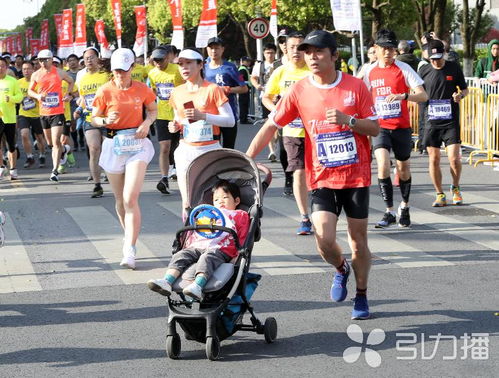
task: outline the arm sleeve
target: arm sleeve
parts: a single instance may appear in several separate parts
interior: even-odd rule
[[[276,105],[276,111],[270,113],[269,117],[277,128],[282,128],[291,122],[299,116],[299,112],[296,104],[296,100],[294,94],[297,82],[290,87],[286,93]]]
[[[413,89],[424,84],[424,82],[419,75],[408,65],[406,64],[401,68],[405,77],[407,86],[411,89]]]
[[[359,107],[359,113],[358,119],[364,119],[377,120],[378,118],[375,112],[375,108],[373,102],[372,96],[364,82],[359,83],[359,90],[357,91]]]
[[[13,93],[12,98],[13,102],[18,103],[19,103],[22,101],[23,97],[23,95],[20,89],[19,83],[15,80],[12,87]]]
[[[207,113],[206,116],[206,122],[221,127],[234,127],[235,121],[233,113],[229,103],[227,102],[217,108],[219,113],[220,114],[216,115]]]

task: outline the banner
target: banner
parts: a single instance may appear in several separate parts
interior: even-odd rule
[[[207,46],[207,41],[211,38],[217,36],[217,0],[203,0],[203,8],[197,32],[195,44],[196,48],[202,48]]]
[[[362,26],[361,19],[360,0],[330,0],[333,18],[334,25],[336,30],[349,31],[360,31]]]
[[[95,26],[94,27],[94,31],[95,35],[100,47],[101,55],[102,58],[110,58],[111,54],[111,50],[109,48],[109,44],[106,37],[105,32],[105,25],[103,20],[96,20]]]
[[[7,52],[12,55],[13,53],[13,38],[10,36],[5,39],[5,46],[6,52]]]
[[[110,0],[112,9],[114,23],[118,47],[121,48],[122,25],[121,10],[121,0]]]
[[[63,15],[61,14],[54,14],[54,21],[56,33],[57,41],[57,49],[61,48],[60,47],[61,38],[62,34],[62,21]]]
[[[30,39],[31,55],[31,57],[37,56],[39,51],[40,51],[40,39]]]
[[[30,27],[25,30],[25,34],[26,48],[27,53],[30,53],[30,42],[33,36],[33,31],[32,27]]]
[[[17,53],[17,40],[16,35],[13,35],[11,36],[12,40],[12,49],[10,51],[12,58],[13,61],[14,59],[14,58]]]
[[[137,29],[136,33],[135,42],[133,48],[134,53],[135,51],[136,56],[144,55],[145,58],[147,55],[147,29],[146,12],[146,8],[144,4],[139,6],[135,6],[134,9],[136,20]]]
[[[22,40],[22,35],[21,33],[17,33],[16,37],[17,43],[17,48],[16,55],[24,55],[24,52]]]
[[[40,35],[40,49],[48,49],[50,48],[49,39],[49,26],[48,19],[44,19],[41,24]]]
[[[60,45],[57,55],[61,58],[65,58],[69,55],[73,53],[73,36],[72,13],[72,9],[63,9],[62,27]]]
[[[278,35],[278,30],[277,9],[277,0],[272,0],[271,8],[270,23],[270,34],[275,38],[273,39],[277,39]]]
[[[78,57],[82,56],[84,51],[87,46],[86,29],[86,25],[85,4],[77,4],[76,15],[75,39],[74,46],[74,52]]]
[[[175,46],[177,49],[182,50],[184,46],[184,38],[183,21],[181,0],[168,0],[169,2],[172,20],[173,28],[173,32],[172,37],[171,44]]]

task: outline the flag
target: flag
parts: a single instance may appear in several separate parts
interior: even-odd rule
[[[31,53],[31,57],[37,56],[39,51],[40,51],[40,39],[31,39],[30,41]]]
[[[62,32],[62,21],[63,15],[61,14],[54,14],[54,21],[56,33],[57,41],[57,49],[61,48],[60,47]]]
[[[203,0],[203,8],[197,32],[195,44],[198,48],[206,47],[209,39],[217,36],[217,0]]]
[[[168,0],[169,2],[172,20],[173,28],[173,32],[172,37],[171,44],[175,46],[177,49],[182,50],[184,46],[184,32],[183,28],[182,7],[181,0]]]
[[[109,44],[106,37],[105,32],[105,25],[103,20],[96,20],[96,22],[94,28],[95,35],[100,47],[101,55],[101,57],[106,58],[110,58],[111,54],[111,50],[109,48]]]
[[[270,23],[270,34],[275,38],[273,39],[277,39],[278,35],[278,30],[277,9],[277,0],[272,0],[271,8]]]
[[[26,48],[27,53],[30,53],[30,40],[32,39],[33,35],[33,29],[30,27],[25,30],[25,34]]]
[[[17,33],[16,37],[17,41],[17,49],[16,54],[19,55],[24,55],[24,51],[22,43],[22,35],[21,33]]]
[[[13,52],[13,38],[10,36],[5,39],[5,44],[6,52],[9,52],[11,55]]]
[[[49,39],[49,24],[48,19],[44,19],[42,22],[41,26],[40,35],[40,49],[48,49],[50,48]]]
[[[333,20],[336,30],[352,31],[357,31],[362,28],[361,19],[360,0],[330,0],[333,18]]]
[[[60,46],[58,50],[58,56],[65,59],[68,55],[72,54],[74,50],[73,47],[73,36],[72,13],[72,9],[63,9],[62,25],[62,29],[60,42]]]
[[[121,12],[121,0],[110,0],[111,4],[115,29],[118,46],[120,49],[121,47],[122,25]]]
[[[134,10],[136,18],[136,22],[137,28],[135,42],[133,47],[134,53],[135,51],[136,56],[144,55],[146,58],[147,52],[147,29],[146,12],[146,8],[144,4],[139,6],[135,6]]]
[[[77,4],[76,15],[75,41],[74,44],[74,53],[78,56],[82,56],[84,51],[87,46],[86,29],[86,25],[85,4]]]

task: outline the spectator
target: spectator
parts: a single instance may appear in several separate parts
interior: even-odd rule
[[[474,76],[480,78],[487,78],[489,74],[499,69],[499,39],[492,39],[488,44],[487,53],[487,57],[483,58],[479,60],[475,69]]]
[[[250,92],[248,89],[248,92],[239,94],[238,98],[239,106],[239,110],[240,122],[244,124],[248,123],[248,117],[250,101]],[[244,80],[249,90],[252,86],[250,80],[250,72],[252,63],[252,59],[246,56],[241,58],[240,63],[241,63],[238,69]]]
[[[395,58],[398,60],[408,64],[414,71],[417,71],[420,60],[412,53],[412,49],[411,46],[408,41],[404,40],[402,40],[398,43],[398,47],[399,55]]]

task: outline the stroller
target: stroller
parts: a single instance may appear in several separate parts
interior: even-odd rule
[[[206,357],[213,361],[220,357],[220,342],[240,330],[263,334],[267,343],[272,343],[277,337],[277,324],[274,317],[267,318],[263,324],[255,315],[249,301],[258,284],[260,276],[249,272],[252,251],[254,242],[260,240],[261,232],[262,201],[264,192],[270,184],[272,177],[270,170],[266,167],[258,165],[243,153],[229,149],[218,149],[204,153],[190,164],[187,171],[187,219],[184,227],[177,231],[173,247],[172,254],[181,250],[189,232],[196,230],[215,232],[230,232],[234,238],[239,254],[232,262],[223,264],[215,270],[203,290],[204,296],[201,301],[188,300],[181,292],[194,278],[195,264],[188,268],[175,282],[172,287],[174,292],[178,294],[179,299],[168,298],[169,315],[167,328],[166,351],[169,358],[178,359],[181,351],[181,340],[177,330],[177,324],[181,326],[187,340],[194,340],[206,344]],[[212,203],[212,187],[220,178],[233,182],[239,186],[241,193],[241,201],[239,208],[248,212],[250,217],[250,226],[244,245],[240,245],[235,230],[214,224],[204,225],[192,225],[189,220],[201,206],[195,205]],[[251,324],[243,324],[243,314],[249,311]]]

